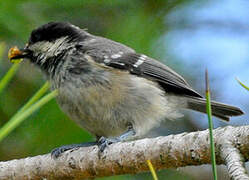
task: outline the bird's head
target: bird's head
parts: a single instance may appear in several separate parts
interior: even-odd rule
[[[50,22],[50,23],[43,25],[32,31],[28,42],[25,48],[21,49],[16,53],[12,54],[10,57],[11,60],[20,59],[20,58],[29,59],[33,63],[39,66],[43,71],[47,72],[51,69],[55,69],[55,66],[63,60],[65,56],[73,50],[76,46],[90,35],[85,31],[69,23],[61,22]]]

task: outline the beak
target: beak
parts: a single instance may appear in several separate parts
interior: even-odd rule
[[[10,48],[10,49],[8,53],[8,57],[12,63],[21,62],[23,59],[24,58],[30,57],[29,56],[31,52],[31,51],[25,48],[26,49],[18,49],[17,47],[14,47]]]

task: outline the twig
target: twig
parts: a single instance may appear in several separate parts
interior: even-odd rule
[[[132,174],[147,171],[149,170],[146,160],[150,159],[155,169],[160,170],[158,169],[174,168],[192,165],[210,164],[209,131],[203,131],[160,137],[149,139],[144,139],[130,142],[111,144],[99,157],[98,146],[87,147],[65,152],[58,159],[53,160],[49,154],[4,162],[0,162],[0,179],[42,179],[40,178],[55,179],[69,178],[73,179],[88,178],[107,176],[122,174]],[[231,178],[236,179],[237,175],[247,178],[246,172],[243,166],[243,160],[239,157],[243,156],[246,161],[249,159],[249,126],[234,127],[229,126],[216,129],[213,132],[217,157],[217,164],[227,164]]]

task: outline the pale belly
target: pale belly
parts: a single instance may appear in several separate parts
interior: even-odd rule
[[[59,95],[57,100],[62,109],[69,117],[95,136],[113,137],[118,136],[127,131],[130,124],[132,125],[136,133],[136,137],[140,137],[147,133],[152,128],[159,125],[161,121],[166,118],[173,119],[179,115],[176,110],[177,103],[173,102],[170,98],[165,96],[163,91],[152,83],[147,80],[140,78],[135,78],[125,85],[118,83],[110,88],[100,85],[94,85],[84,88],[77,88],[68,86],[63,88],[59,88]]]

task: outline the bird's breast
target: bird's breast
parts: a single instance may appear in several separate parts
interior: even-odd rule
[[[85,86],[83,81],[81,86],[77,85],[72,81],[64,84],[63,86],[59,87],[59,95],[57,99],[63,111],[67,113],[71,119],[75,120],[78,124],[96,136],[100,136],[111,137],[120,135],[125,132],[130,124],[132,124],[136,132],[136,136],[141,136],[154,127],[160,124],[161,121],[167,117],[174,117],[176,104],[171,103],[165,93],[156,83],[146,79],[131,75],[125,72],[110,72],[107,83],[91,83]]]

